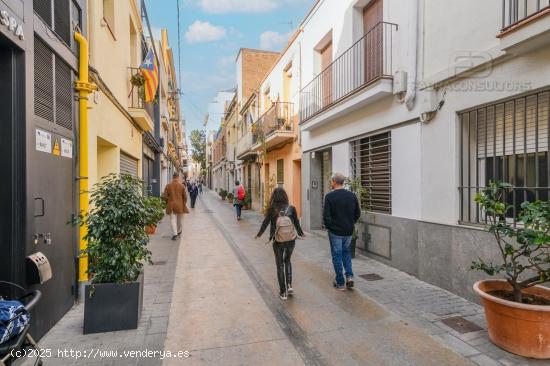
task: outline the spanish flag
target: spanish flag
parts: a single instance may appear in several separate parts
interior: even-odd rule
[[[158,67],[154,53],[152,49],[149,49],[147,55],[140,68],[142,74],[145,79],[145,83],[144,87],[145,91],[145,102],[151,102],[154,100],[158,87],[159,82],[158,77]]]

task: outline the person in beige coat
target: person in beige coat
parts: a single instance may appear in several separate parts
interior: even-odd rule
[[[175,171],[172,181],[166,185],[163,196],[167,204],[166,209],[166,213],[170,216],[173,235],[171,239],[175,241],[182,232],[184,214],[190,213],[186,205],[187,201],[187,196],[186,189],[179,179],[179,174]]]

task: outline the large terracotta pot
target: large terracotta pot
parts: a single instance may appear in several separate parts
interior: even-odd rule
[[[146,233],[150,235],[155,234],[156,232],[156,225],[152,225],[150,226],[146,226]]]
[[[480,297],[485,310],[485,315],[490,339],[498,346],[509,352],[527,357],[542,359],[550,359],[550,306],[522,304],[498,298],[487,293],[496,290],[511,290],[511,286],[504,280],[484,280],[474,284],[474,290]],[[536,286],[523,291],[526,293],[535,294],[550,300],[550,289],[540,286]]]

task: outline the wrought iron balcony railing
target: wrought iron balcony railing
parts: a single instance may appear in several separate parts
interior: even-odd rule
[[[394,23],[380,22],[375,26],[327,67],[300,91],[300,122],[302,123],[354,93],[382,78],[392,78],[392,44],[393,32],[399,27]]]
[[[502,0],[502,26],[501,33],[528,19],[534,17],[543,12],[550,12],[550,0]]]
[[[129,72],[129,77],[131,89],[129,96],[129,103],[128,107],[135,109],[142,109],[146,111],[153,122],[154,120],[154,106],[152,102],[148,103],[144,102],[144,86],[135,85],[130,81],[135,78],[139,75],[141,75],[141,72],[139,68],[128,68]]]
[[[252,144],[254,145],[259,143],[278,131],[293,131],[293,103],[283,102],[276,102],[262,115],[258,119],[252,126]]]

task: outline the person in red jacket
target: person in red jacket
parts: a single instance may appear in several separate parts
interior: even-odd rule
[[[235,186],[233,189],[233,204],[236,210],[237,216],[237,220],[239,221],[241,220],[242,208],[243,207],[245,203],[246,193],[243,185],[238,181],[235,182]]]

